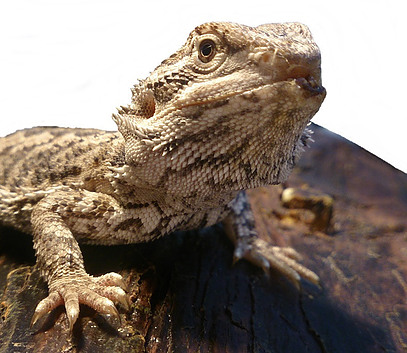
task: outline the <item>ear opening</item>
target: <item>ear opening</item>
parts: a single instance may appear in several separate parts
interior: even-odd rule
[[[156,106],[155,98],[153,92],[150,90],[142,90],[137,86],[132,89],[133,97],[132,95],[131,113],[141,118],[150,118],[154,115]]]
[[[126,140],[131,135],[136,136],[142,139],[147,139],[148,137],[145,131],[137,123],[144,119],[148,119],[154,116],[156,110],[154,94],[151,90],[142,90],[138,85],[132,88],[132,103],[127,106],[121,106],[117,109],[119,113],[111,115],[117,126],[119,131]]]

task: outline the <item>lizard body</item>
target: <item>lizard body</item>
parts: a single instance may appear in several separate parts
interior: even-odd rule
[[[293,249],[276,247],[266,243],[256,236],[253,217],[244,190],[264,185],[280,183],[287,178],[309,137],[306,127],[323,102],[325,91],[321,84],[320,53],[307,27],[297,23],[263,25],[255,28],[231,23],[205,23],[192,31],[184,46],[155,69],[148,78],[133,87],[131,104],[119,108],[113,116],[120,132],[108,132],[92,129],[34,128],[20,131],[0,139],[0,223],[33,234],[37,264],[49,287],[49,296],[39,303],[33,317],[33,322],[59,305],[65,305],[71,329],[79,314],[79,304],[83,303],[102,313],[117,314],[115,303],[129,305],[121,276],[113,273],[94,278],[86,273],[78,242],[108,245],[147,242],[175,231],[209,226],[224,220],[229,235],[235,244],[235,257],[248,259],[267,270],[273,266],[297,283],[302,276],[317,283],[319,277],[296,262],[298,255]]]

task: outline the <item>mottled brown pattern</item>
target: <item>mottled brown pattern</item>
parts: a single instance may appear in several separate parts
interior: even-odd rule
[[[298,255],[293,249],[273,246],[259,239],[255,231],[254,220],[244,190],[263,185],[280,183],[287,178],[308,139],[306,127],[312,117],[318,110],[325,96],[320,73],[320,53],[307,27],[297,23],[263,25],[256,28],[230,23],[206,23],[193,30],[183,47],[160,65],[145,79],[133,87],[131,104],[120,107],[113,117],[120,132],[108,132],[90,129],[36,128],[19,131],[0,140],[0,223],[33,234],[38,266],[49,285],[49,296],[39,303],[33,318],[33,323],[60,304],[65,306],[71,330],[79,314],[79,304],[86,304],[101,313],[118,315],[115,304],[129,305],[121,276],[113,273],[98,277],[89,276],[85,271],[78,242],[107,245],[146,242],[174,231],[209,226],[223,220],[235,247],[235,259],[247,259],[267,270],[273,266],[298,284],[300,275],[314,282],[319,281],[317,276],[296,262]]]

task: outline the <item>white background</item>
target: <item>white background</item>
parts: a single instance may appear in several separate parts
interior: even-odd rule
[[[236,1],[207,0],[169,1],[91,0],[18,0],[8,1],[0,0],[0,137],[21,128],[43,125],[78,127],[92,127],[111,130],[117,129],[110,117],[116,106],[127,104],[130,99],[130,88],[139,78],[143,78],[163,60],[178,49],[184,42],[189,32],[197,25],[207,21],[232,21],[254,26],[268,22],[301,21],[310,27],[322,53],[323,82],[328,94],[323,106],[313,121],[357,143],[407,173],[407,162],[405,142],[406,135],[407,69],[407,31],[405,4],[401,1],[348,0],[336,1],[275,0],[261,1],[254,0]]]

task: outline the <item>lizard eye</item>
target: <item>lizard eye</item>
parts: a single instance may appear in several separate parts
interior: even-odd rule
[[[212,72],[219,68],[226,59],[227,53],[227,47],[220,37],[212,33],[205,33],[207,34],[200,35],[196,37],[192,44],[191,53],[191,59],[190,64],[193,71],[202,74],[207,74]]]
[[[214,41],[210,39],[206,39],[201,42],[199,46],[199,58],[202,62],[206,63],[212,60],[216,53],[216,45]]]

